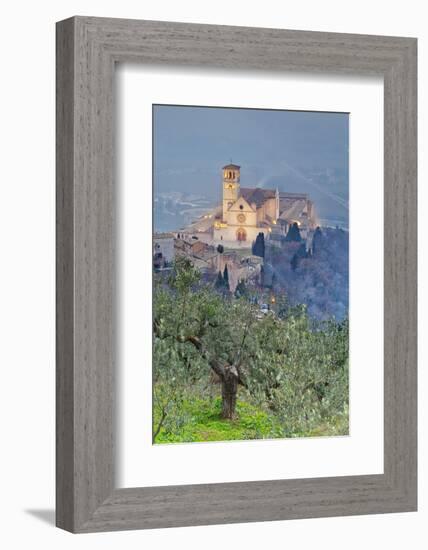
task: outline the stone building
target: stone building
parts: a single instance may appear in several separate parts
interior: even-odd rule
[[[313,205],[307,194],[300,194],[281,192],[277,189],[266,189],[258,187],[241,187],[240,166],[233,164],[228,164],[222,168],[222,202],[215,210],[203,216],[186,229],[191,232],[198,233],[199,237],[215,244],[223,244],[227,246],[236,247],[250,248],[260,232],[264,233],[265,238],[280,241],[282,236],[285,236],[289,226],[293,223],[298,223],[303,238],[307,232],[315,227],[317,221]]]
[[[162,269],[169,265],[173,262],[175,254],[174,247],[174,233],[156,233],[153,238],[153,267],[156,269]]]

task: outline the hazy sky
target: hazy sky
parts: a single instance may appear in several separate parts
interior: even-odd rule
[[[172,106],[155,105],[154,110],[154,177],[155,193],[177,191],[202,195],[214,200],[220,199],[221,189],[221,167],[231,161],[241,166],[241,185],[245,187],[259,186],[293,192],[307,192],[313,200],[321,217],[341,220],[348,224],[348,114],[290,111]]]

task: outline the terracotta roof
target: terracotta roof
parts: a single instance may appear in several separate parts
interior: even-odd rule
[[[241,187],[240,191],[242,195],[249,204],[255,203],[257,207],[260,207],[266,200],[271,198],[275,198],[275,190],[258,188],[243,188]]]
[[[298,199],[291,201],[287,201],[286,204],[280,204],[280,218],[286,220],[292,220],[300,218],[303,212],[306,207],[306,199]]]

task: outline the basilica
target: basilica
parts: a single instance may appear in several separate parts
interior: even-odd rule
[[[299,227],[302,237],[316,227],[317,222],[313,204],[306,194],[287,193],[274,189],[268,189],[257,187],[240,187],[240,166],[233,164],[228,164],[222,167],[222,203],[212,212],[205,215],[194,223],[191,229],[196,232],[209,234],[213,243],[223,243],[227,246],[251,247],[257,236],[261,232],[269,239],[279,241],[285,236],[290,225],[296,222]]]

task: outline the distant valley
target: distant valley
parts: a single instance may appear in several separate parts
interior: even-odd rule
[[[215,203],[203,196],[194,194],[177,192],[165,192],[155,195],[154,200],[154,226],[155,232],[163,232],[176,231],[181,228],[188,225],[194,220],[212,209],[215,205]]]

